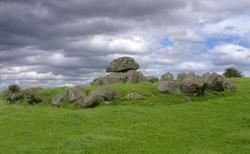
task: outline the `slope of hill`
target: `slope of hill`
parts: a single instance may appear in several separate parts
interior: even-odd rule
[[[59,108],[51,107],[50,101],[54,95],[66,89],[64,88],[57,88],[39,91],[46,102],[34,106],[21,104],[9,105],[0,100],[0,153],[44,153],[117,153],[200,153],[204,154],[219,153],[249,153],[250,149],[250,78],[238,78],[232,80],[237,86],[237,91],[232,93],[228,92],[217,93],[207,92],[205,96],[194,98],[192,102],[183,95],[177,95],[159,94],[156,88],[156,84],[149,84],[145,83],[135,84],[113,85],[107,87],[115,90],[119,94],[118,98],[109,105],[102,105],[92,109],[79,109],[68,103]],[[133,101],[126,101],[122,98],[130,92],[137,92],[145,96],[144,99]],[[86,87],[88,94],[92,89],[97,87]]]

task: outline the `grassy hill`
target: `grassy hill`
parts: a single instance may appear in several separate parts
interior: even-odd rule
[[[113,101],[111,105],[102,105],[92,109],[79,109],[70,104],[66,104],[60,108],[51,107],[50,100],[56,94],[61,92],[67,88],[61,88],[49,89],[40,91],[40,96],[41,94],[46,102],[34,106],[22,104],[9,105],[0,100],[0,153],[6,154],[17,153],[52,154],[95,153],[116,153],[157,153],[161,154],[166,153],[189,154],[237,154],[235,153],[248,154],[250,150],[250,78],[231,79],[237,86],[237,91],[232,93],[228,92],[216,93],[207,91],[205,96],[196,98],[191,101],[183,95],[177,95],[159,94],[156,88],[156,84],[149,84],[145,83],[137,84],[113,85],[108,87],[115,90],[119,93],[117,100]],[[137,92],[145,96],[145,98],[137,101],[126,101],[122,98],[130,92]],[[93,89],[99,87],[86,87],[88,93]]]

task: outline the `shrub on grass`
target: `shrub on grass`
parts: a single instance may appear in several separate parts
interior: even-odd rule
[[[223,75],[228,78],[235,77],[243,77],[242,72],[235,67],[229,67],[225,69]]]

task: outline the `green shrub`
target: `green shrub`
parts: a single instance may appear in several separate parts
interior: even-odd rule
[[[8,91],[12,93],[16,93],[21,91],[21,89],[17,84],[13,84],[8,86]]]
[[[229,67],[225,69],[223,75],[228,78],[235,77],[243,77],[242,72],[235,67]]]

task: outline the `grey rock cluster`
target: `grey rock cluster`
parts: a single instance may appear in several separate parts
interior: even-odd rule
[[[204,94],[204,90],[206,89],[214,91],[218,91],[218,92],[226,90],[230,91],[234,91],[236,90],[236,86],[231,82],[226,80],[223,76],[216,73],[204,73],[202,77],[192,72],[188,73],[179,73],[177,77],[177,81],[164,81],[164,78],[166,75],[170,77],[170,73],[167,73],[163,75],[161,81],[158,86],[158,91],[162,93],[178,94],[181,92],[188,94],[190,96],[199,96]]]
[[[98,106],[102,100],[109,101],[110,101],[114,100],[117,94],[113,91],[108,89],[100,89],[92,91],[88,97],[82,87],[73,87],[75,88],[71,88],[65,92],[59,94],[52,99],[52,104],[53,106],[60,107],[64,102],[68,101],[75,104],[80,107],[83,108],[90,108]]]

